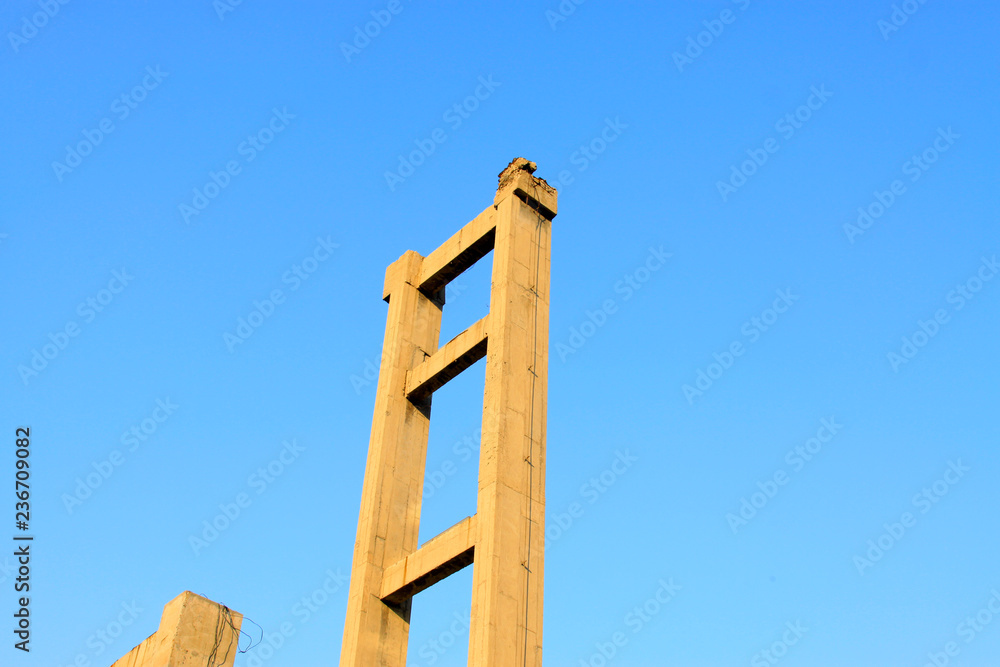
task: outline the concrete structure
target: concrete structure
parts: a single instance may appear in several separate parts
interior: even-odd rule
[[[158,630],[148,638],[114,663],[111,667],[206,667],[232,667],[238,648],[238,641],[243,615],[187,590],[165,605]]]
[[[387,268],[383,296],[389,307],[353,564],[341,661],[341,667],[405,667],[412,596],[466,566],[474,564],[468,664],[480,667],[541,666],[542,649],[545,443],[551,222],[557,211],[557,192],[543,180],[533,177],[535,164],[518,157],[501,174],[493,204],[425,258],[410,250]],[[487,359],[477,505],[477,512],[417,548],[432,393],[485,355]],[[490,313],[441,347],[438,342],[446,284],[490,252],[494,250]]]

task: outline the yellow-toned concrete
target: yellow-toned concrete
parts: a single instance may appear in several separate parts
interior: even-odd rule
[[[557,191],[532,175],[536,165],[518,157],[501,173],[494,203],[425,258],[410,250],[387,269],[383,296],[389,306],[370,446],[364,483],[341,660],[342,667],[405,667],[412,595],[472,562],[474,567],[468,664],[483,667],[541,666],[545,446],[551,220],[557,212]],[[417,542],[432,392],[485,355],[487,360],[477,512],[419,548]],[[494,250],[490,313],[440,349],[438,342],[445,285]]]
[[[377,386],[375,408],[348,599],[348,610],[342,650],[342,664],[369,667],[405,667],[411,600],[389,605],[380,598],[384,570],[417,550],[422,486],[429,424],[430,396],[416,404],[405,397],[406,374],[437,349],[444,287],[429,296],[418,290],[418,278],[423,258],[415,252],[409,251],[387,268],[384,293],[389,306],[380,372]]]
[[[114,663],[111,667],[203,667],[208,664],[218,667],[232,667],[238,648],[239,633],[243,618],[241,614],[191,592],[187,591],[165,604],[158,631]]]
[[[459,334],[407,374],[406,388],[405,392],[407,397],[412,400],[435,390],[485,356],[488,342],[487,335],[490,316],[486,316]]]
[[[412,554],[390,566],[384,572],[380,597],[384,600],[390,602],[412,596],[436,582],[472,563],[474,547],[477,534],[476,516],[468,517],[427,542]]]

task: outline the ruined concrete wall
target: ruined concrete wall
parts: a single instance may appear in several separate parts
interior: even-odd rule
[[[239,632],[243,618],[241,614],[186,590],[165,605],[159,628],[155,633],[114,663],[111,667],[203,667],[208,664],[216,666],[232,667],[238,647]]]

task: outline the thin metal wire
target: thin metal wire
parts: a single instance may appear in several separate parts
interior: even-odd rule
[[[537,377],[535,367],[537,363],[537,328],[538,304],[540,297],[538,290],[541,265],[541,241],[544,219],[540,212],[540,203],[537,197],[537,184],[533,184],[533,198],[537,205],[533,207],[537,217],[535,272],[534,283],[531,290],[535,295],[533,311],[533,332],[531,365],[528,369],[531,375],[529,422],[529,452],[527,460],[529,467],[528,503],[527,559],[524,565],[526,571],[525,580],[525,592],[524,635],[522,665],[527,667],[528,633],[528,619],[530,611],[529,594],[530,590],[533,512],[533,500],[532,496],[534,467],[533,456],[535,413],[535,388]]]
[[[217,667],[227,663],[232,644],[231,639],[227,644],[225,653],[220,663],[214,663],[223,641],[226,637],[226,628],[232,631],[232,634],[237,636],[236,647],[238,653],[245,653],[258,644],[260,640],[255,643],[251,635],[241,629],[237,631],[231,609],[220,603],[217,618],[212,651],[207,657],[207,664],[211,667]],[[239,649],[239,640],[245,633],[250,638],[251,644],[245,649]],[[261,640],[263,637],[263,630],[256,622],[244,616],[244,620],[248,620],[261,629]]]

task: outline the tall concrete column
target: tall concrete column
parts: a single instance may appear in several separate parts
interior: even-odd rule
[[[502,183],[497,196],[497,219],[493,271],[477,510],[479,534],[476,544],[470,632],[470,664],[497,667],[510,665],[541,666],[545,493],[545,449],[551,221],[539,210],[515,195]],[[542,185],[522,177],[527,196],[540,201]]]

